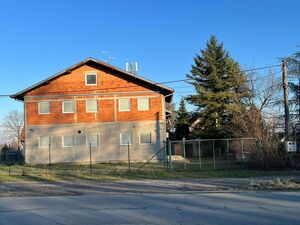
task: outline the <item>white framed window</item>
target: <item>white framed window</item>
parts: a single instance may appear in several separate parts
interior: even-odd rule
[[[120,136],[120,145],[128,145],[128,142],[130,146],[132,143],[132,134],[130,133],[121,133]]]
[[[98,102],[97,99],[88,99],[90,100],[86,100],[86,112],[98,112],[98,104],[97,106]]]
[[[67,136],[62,136],[62,146],[65,147],[73,147],[74,145],[74,141],[75,143],[74,138],[74,136],[72,135],[65,135]]]
[[[91,146],[99,146],[100,144],[100,135],[97,133],[93,133],[95,134],[87,134],[86,137],[86,142],[88,146],[91,144]]]
[[[38,138],[38,142],[39,148],[49,148],[49,144],[51,147],[51,137],[49,136],[41,136]]]
[[[141,132],[139,136],[140,144],[151,144],[152,142],[151,136],[151,132]]]
[[[130,98],[122,98],[118,100],[119,104],[119,111],[130,111],[131,106],[130,103]]]
[[[90,72],[92,73],[86,73],[85,76],[85,85],[88,86],[93,86],[97,85],[97,75],[98,74],[94,73]]]
[[[62,104],[62,109],[63,113],[74,113],[75,109],[74,105],[74,101],[63,101]]]
[[[38,103],[38,113],[41,114],[50,114],[50,102],[48,101],[41,101],[39,102]]]
[[[138,98],[138,110],[141,111],[146,111],[150,109],[150,101],[149,97],[142,97]]]

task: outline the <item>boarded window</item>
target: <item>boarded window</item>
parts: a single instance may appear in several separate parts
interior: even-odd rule
[[[73,147],[74,145],[74,136],[72,135],[68,136],[63,136],[63,147]]]
[[[138,109],[139,111],[148,110],[150,109],[149,98],[147,97],[141,97],[143,98],[138,98]]]
[[[128,145],[128,142],[131,146],[132,142],[132,134],[130,133],[121,133],[120,136],[120,140],[121,138],[120,143],[122,145]]]
[[[92,99],[90,100],[86,100],[86,112],[98,112],[97,99]]]
[[[124,99],[119,99],[119,111],[130,111],[130,99],[128,98],[122,98]]]
[[[41,101],[43,102],[38,102],[38,110],[39,114],[49,114],[50,112],[50,102],[46,101]]]
[[[90,145],[91,143],[91,146],[99,146],[100,140],[99,134],[88,134],[87,137],[87,145]]]
[[[74,102],[72,101],[63,101],[63,113],[74,113]]]
[[[88,85],[97,85],[97,74],[86,74],[85,84]]]
[[[151,142],[151,132],[143,132],[141,133],[140,134],[140,144],[151,144],[152,140]]]
[[[43,136],[39,137],[39,148],[49,148],[49,146],[51,142],[50,139],[51,141],[51,137],[47,136]]]

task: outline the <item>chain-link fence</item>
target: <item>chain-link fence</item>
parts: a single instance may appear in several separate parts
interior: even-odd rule
[[[237,169],[246,168],[250,160],[254,157],[259,158],[259,144],[255,138],[239,138],[237,139],[220,139],[170,140],[162,144],[162,148],[158,151],[141,162],[133,161],[133,154],[137,154],[132,147],[128,145],[127,154],[127,160],[120,162],[96,162],[93,156],[92,148],[89,149],[89,162],[81,163],[51,163],[51,152],[49,152],[49,163],[41,165],[27,165],[23,163],[24,159],[18,150],[3,149],[0,153],[0,174],[19,175],[59,174],[64,175],[73,174],[105,174],[109,175],[135,172],[146,173],[153,173],[165,171],[173,172],[180,171],[189,171],[223,169]]]
[[[198,170],[205,169],[203,170],[216,169],[226,169],[245,168],[253,157],[259,158],[259,145],[258,141],[254,138],[232,138],[230,139],[207,139],[185,140],[185,139],[173,141],[168,141],[168,153],[167,157],[168,161],[168,169],[177,171],[180,170]]]

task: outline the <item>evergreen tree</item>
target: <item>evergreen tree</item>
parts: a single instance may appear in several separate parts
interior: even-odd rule
[[[206,48],[194,57],[194,64],[191,69],[190,73],[187,77],[195,88],[196,94],[187,96],[187,101],[196,106],[199,119],[199,122],[195,131],[196,136],[212,138],[230,137],[229,129],[232,113],[239,108],[238,105],[242,104],[245,93],[245,80],[244,76],[241,72],[239,64],[230,57],[228,52],[224,49],[223,44],[218,42],[215,36],[211,36],[210,40],[206,43]]]
[[[182,98],[179,104],[179,107],[176,113],[176,128],[175,135],[176,139],[182,139],[183,137],[188,138],[189,136],[189,113],[186,108],[185,102],[186,101]]]
[[[290,57],[286,58],[287,63],[288,67],[288,74],[295,77],[296,78],[298,78],[298,83],[294,82],[290,82],[289,85],[291,89],[291,90],[294,94],[292,100],[292,105],[295,106],[295,111],[296,111],[292,117],[294,125],[293,128],[293,132],[294,136],[299,135],[300,131],[300,51],[298,51]]]

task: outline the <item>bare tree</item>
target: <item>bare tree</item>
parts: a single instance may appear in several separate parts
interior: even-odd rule
[[[276,168],[282,166],[283,159],[282,161],[283,154],[280,148],[280,136],[278,136],[278,128],[280,128],[280,114],[282,102],[281,97],[281,79],[279,79],[273,71],[269,71],[269,73],[263,77],[259,76],[256,74],[252,74],[248,76],[248,83],[250,92],[245,104],[241,104],[239,108],[233,116],[232,121],[233,124],[231,128],[236,137],[255,137],[261,145],[261,151],[260,162],[254,161],[257,163],[262,163],[265,168]]]
[[[24,126],[24,120],[23,113],[20,112],[16,110],[13,110],[8,112],[4,119],[3,125],[4,127],[4,135],[11,141],[12,141],[16,140],[18,144],[18,148],[20,151],[21,143],[21,133]]]
[[[249,79],[250,85],[251,86],[254,103],[260,111],[268,111],[273,109],[274,105],[278,104],[280,101],[281,85],[282,87],[281,79],[276,78],[276,73],[273,72],[275,71],[270,70],[267,75],[263,77],[259,77],[259,75],[251,74],[248,79]]]
[[[264,121],[269,128],[279,127],[281,123],[280,119],[282,114],[282,90],[281,92],[282,83],[280,78],[275,75],[277,74],[273,70],[269,70],[267,74],[263,77],[259,76],[259,74],[248,74],[248,80],[249,88],[251,91],[251,101],[252,105],[255,105],[264,120]]]

